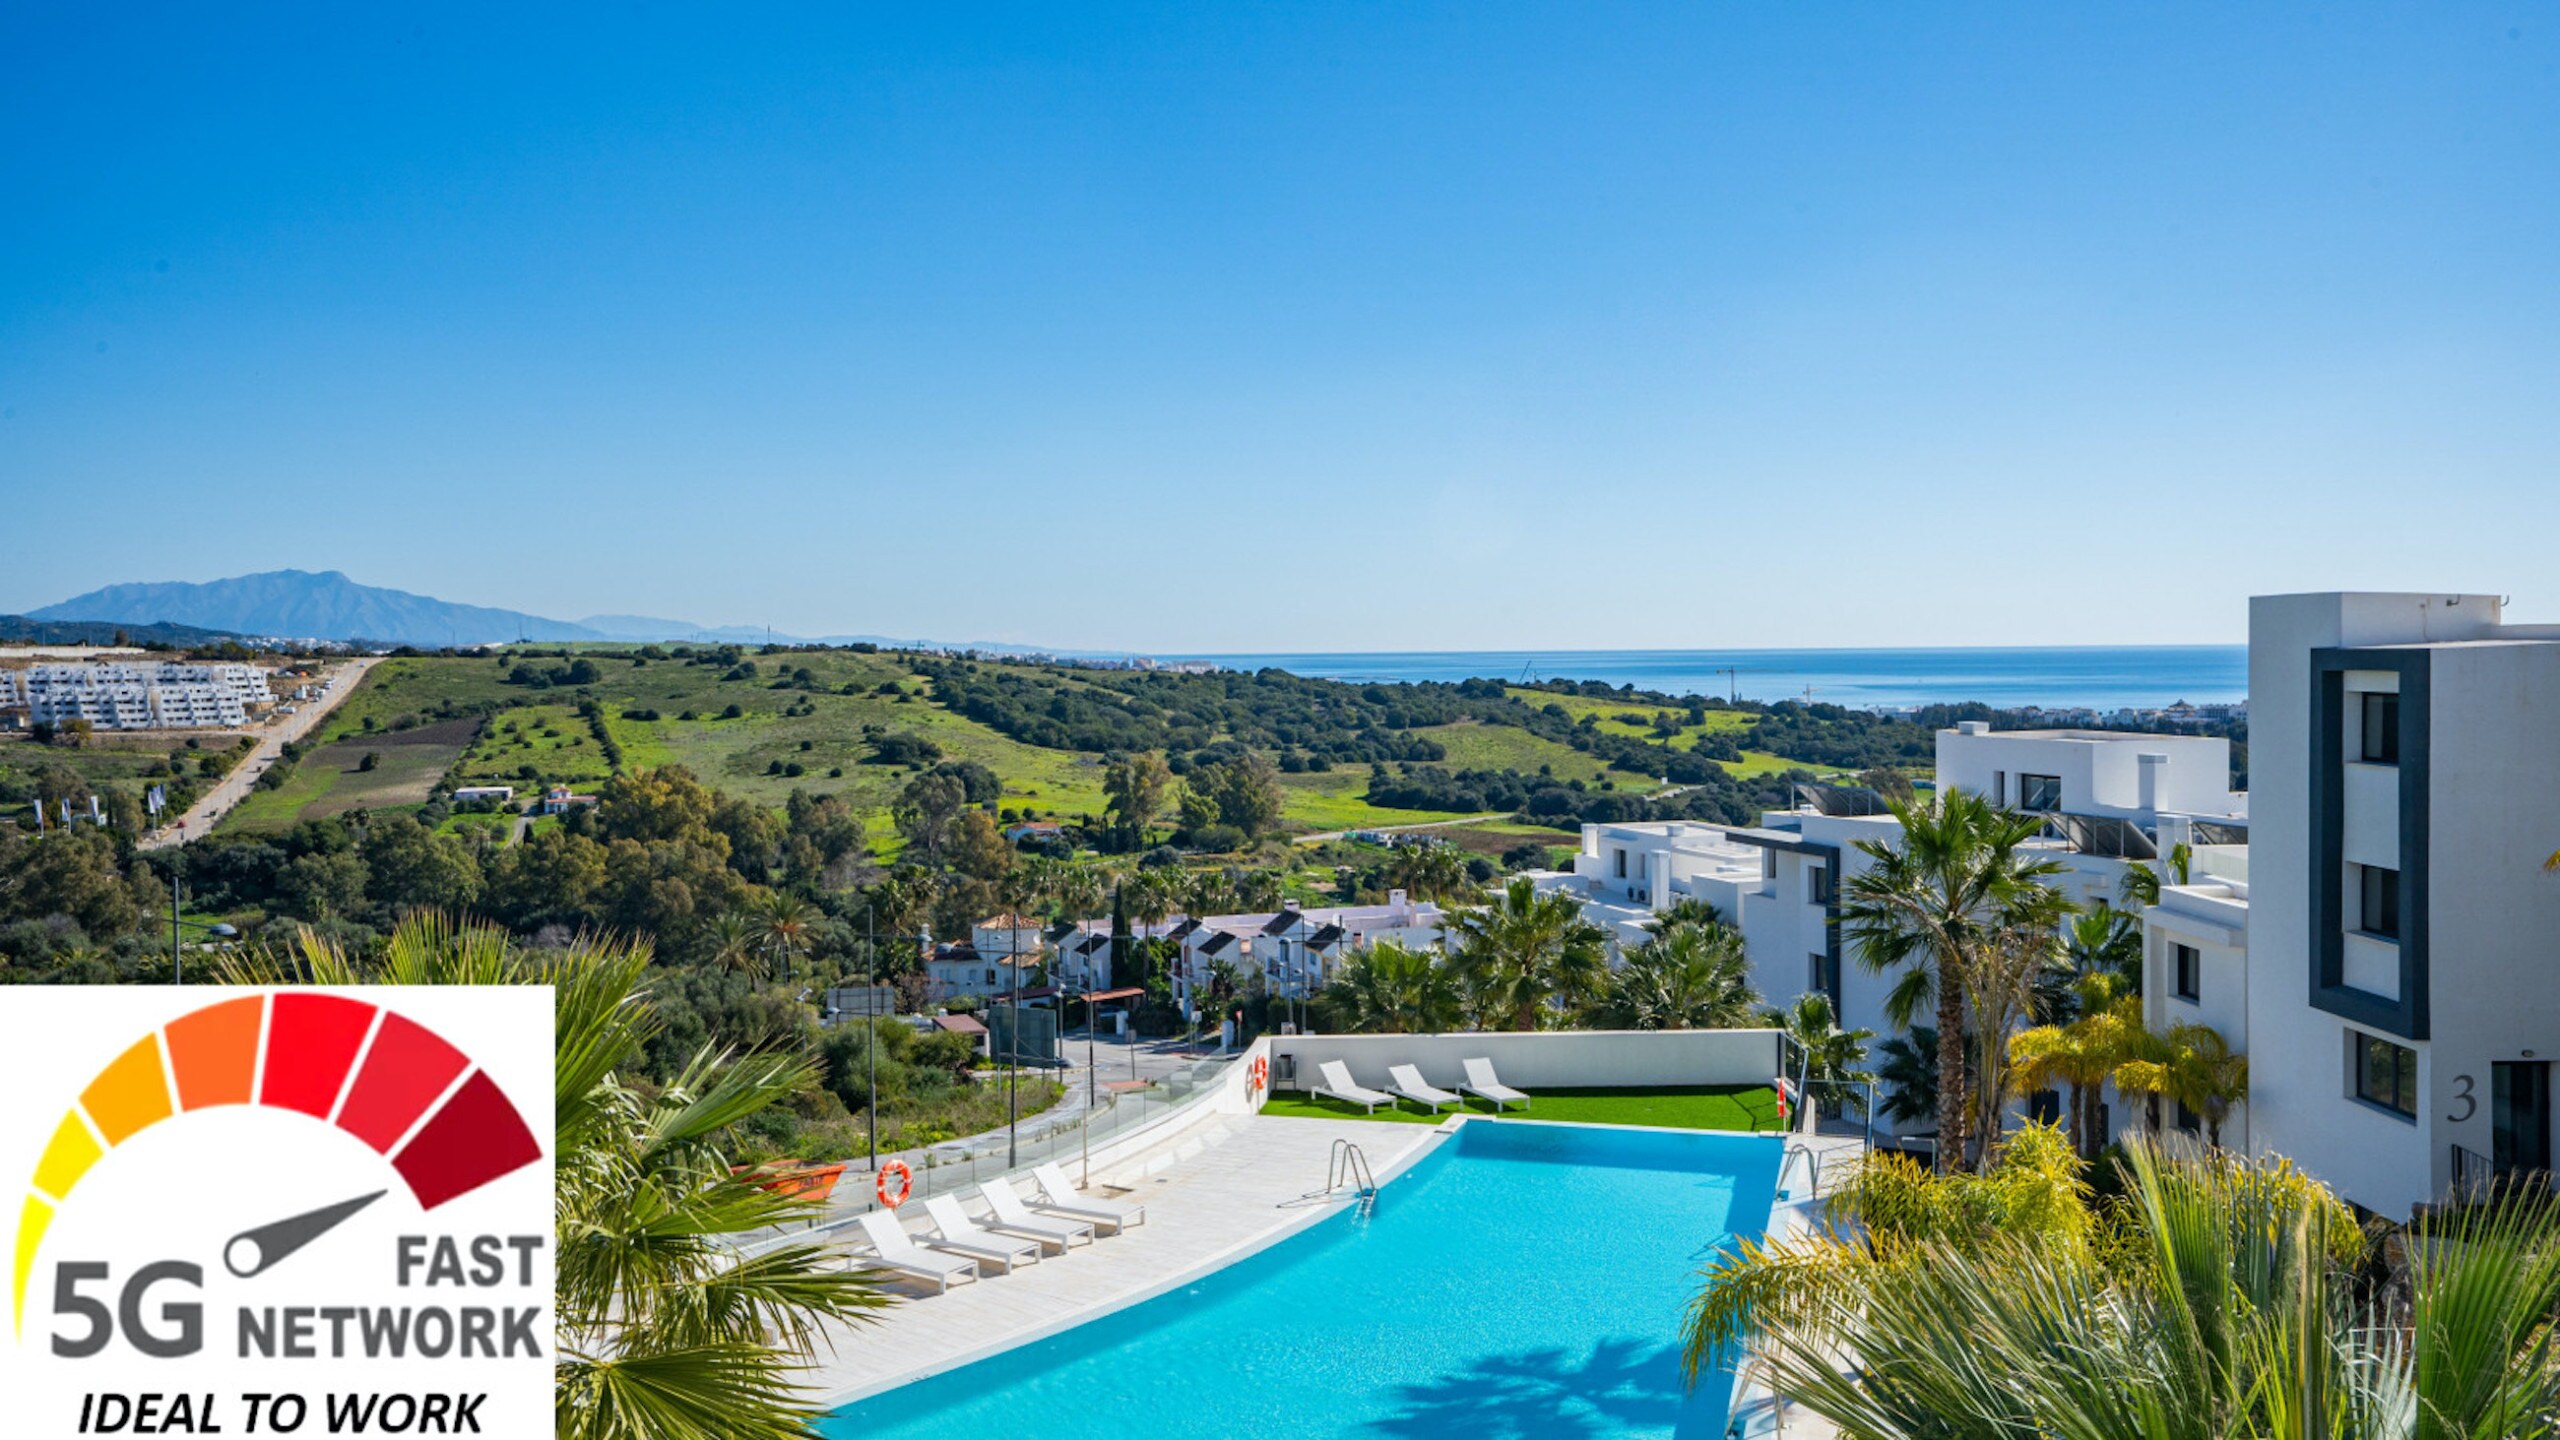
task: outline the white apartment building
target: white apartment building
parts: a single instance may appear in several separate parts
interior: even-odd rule
[[[1710,903],[1742,932],[1756,987],[1775,1006],[1816,990],[1826,993],[1843,1028],[1866,1028],[1885,1039],[1900,1032],[1885,1014],[1885,997],[1898,977],[1871,973],[1844,952],[1839,909],[1840,885],[1875,863],[1860,843],[1897,844],[1901,828],[1870,791],[1807,785],[1793,810],[1767,812],[1756,827],[1682,822],[1587,825],[1573,872],[1537,875],[1539,888],[1574,893],[1621,951],[1646,939],[1645,923],[1683,898]],[[1937,783],[2049,815],[2047,833],[2028,848],[2064,868],[2050,882],[2087,910],[2117,903],[2126,871],[2186,843],[2210,874],[2245,874],[2248,796],[2230,789],[2229,742],[2216,738],[2070,729],[2000,731],[1969,721],[1936,736]]]
[[[243,664],[199,664],[179,662],[43,664],[0,671],[0,708],[23,709],[30,724],[61,724],[83,720],[98,729],[162,729],[236,727],[273,701],[265,670]]]
[[[2253,1056],[2248,1144],[2293,1158],[2359,1206],[2392,1217],[2499,1171],[2548,1169],[2551,1159],[2550,1063],[2560,1052],[2560,996],[2553,987],[2560,932],[2560,879],[2540,870],[2560,842],[2560,626],[2505,624],[2501,598],[2489,595],[2328,593],[2254,598],[2249,622],[2255,848],[2248,869],[2243,1032]]]

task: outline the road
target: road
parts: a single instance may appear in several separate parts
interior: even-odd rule
[[[1512,812],[1489,812],[1442,821],[1386,826],[1366,826],[1357,828],[1384,833],[1410,833],[1465,826],[1508,819]],[[1351,832],[1347,829],[1294,837],[1294,843],[1303,846],[1312,846],[1340,839]]]
[[[308,734],[353,691],[377,660],[366,656],[345,663],[327,675],[321,695],[279,722],[259,726],[257,747],[192,806],[175,825],[150,832],[138,844],[137,849],[157,849],[207,835],[217,821],[251,792],[257,779],[280,754],[284,745]]]

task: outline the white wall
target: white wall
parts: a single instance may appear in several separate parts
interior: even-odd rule
[[[1376,1088],[1384,1085],[1391,1065],[1414,1063],[1427,1081],[1446,1089],[1463,1079],[1465,1059],[1490,1058],[1504,1082],[1532,1093],[1542,1087],[1650,1087],[1696,1085],[1769,1085],[1778,1073],[1778,1032],[1769,1030],[1507,1032],[1435,1035],[1313,1035],[1268,1037],[1264,1042],[1273,1056],[1294,1056],[1299,1089],[1316,1082],[1320,1064],[1341,1059],[1357,1082]]]

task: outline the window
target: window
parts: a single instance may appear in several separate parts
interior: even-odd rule
[[[1622,849],[1613,850],[1615,878],[1624,879],[1627,874],[1627,852]]]
[[[1815,863],[1807,866],[1807,893],[1808,903],[1828,905],[1832,900],[1833,896],[1831,870],[1827,864]]]
[[[2351,1031],[2355,1060],[2355,1094],[2363,1100],[2412,1118],[2416,1115],[2417,1057],[2413,1050],[2384,1039]]]
[[[1836,962],[1824,952],[1809,953],[1809,988],[1828,996],[1837,996],[1839,977]]]
[[[2183,1132],[2194,1133],[2203,1129],[2201,1116],[2191,1108],[2185,1101],[2181,1100],[2175,1104],[2175,1124],[2177,1129]]]
[[[2368,935],[2395,941],[2399,938],[2399,872],[2374,866],[2358,866],[2360,894],[2359,928]]]
[[[2367,763],[2397,765],[2399,758],[2399,697],[2396,693],[2366,692],[2361,695],[2361,735],[2360,758]]]
[[[2030,812],[2044,812],[2059,811],[2062,801],[2061,780],[2056,776],[2022,773],[2019,777],[2019,809]]]
[[[2006,771],[1995,770],[1989,799],[1996,805],[2006,804]]]
[[[2192,1002],[2200,999],[2200,979],[2201,959],[2200,952],[2196,947],[2184,944],[2173,944],[2174,982],[2174,993],[2178,998]]]

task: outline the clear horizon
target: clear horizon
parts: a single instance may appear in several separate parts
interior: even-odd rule
[[[22,10],[0,20],[0,244],[0,470],[14,539],[0,612],[27,611],[109,584],[338,568],[364,583],[570,620],[595,614],[1156,654],[2234,644],[2250,593],[2344,589],[2519,591],[2560,523],[2560,277],[2549,257],[2560,222],[2560,28],[2533,7],[1932,11],[1862,4],[1825,11],[1306,6],[715,16],[649,4],[606,11]],[[2521,618],[2560,617],[2560,596],[2517,593]]]

